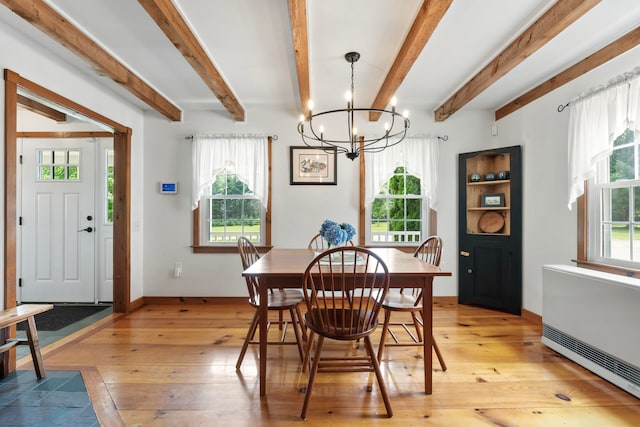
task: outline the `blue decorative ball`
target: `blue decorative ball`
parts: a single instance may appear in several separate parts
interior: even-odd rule
[[[487,181],[492,181],[496,180],[496,175],[492,172],[490,172],[486,174],[485,179]]]
[[[503,170],[505,171],[502,171],[498,172],[497,177],[500,180],[505,180],[509,179],[509,171]]]

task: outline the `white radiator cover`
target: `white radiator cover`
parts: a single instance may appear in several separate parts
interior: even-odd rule
[[[542,343],[639,398],[640,397],[640,280],[568,265],[545,265],[543,269],[543,332]]]

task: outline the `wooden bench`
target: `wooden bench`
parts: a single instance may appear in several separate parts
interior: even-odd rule
[[[34,315],[53,309],[53,305],[49,304],[24,304],[16,307],[4,310],[0,312],[0,331],[4,329],[26,320],[28,323],[26,330],[27,339],[9,338],[0,343],[0,354],[4,353],[17,345],[29,345],[33,361],[35,371],[38,378],[40,379],[45,377],[45,371],[42,359],[36,325]]]

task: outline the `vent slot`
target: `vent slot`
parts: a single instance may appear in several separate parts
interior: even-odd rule
[[[640,370],[635,367],[597,349],[589,345],[543,323],[543,336],[552,341],[564,347],[578,355],[598,365],[612,373],[640,387]]]

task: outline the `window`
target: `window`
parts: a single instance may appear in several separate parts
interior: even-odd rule
[[[596,178],[590,182],[588,195],[589,199],[589,259],[597,262],[633,268],[640,268],[640,171],[639,142],[632,130],[628,129],[615,139],[611,155],[597,165]]]
[[[361,212],[366,212],[359,227],[363,231],[360,242],[369,245],[415,246],[432,234],[436,234],[435,223],[435,210],[437,191],[438,138],[405,138],[402,143],[388,148],[383,151],[366,156],[363,176],[361,184],[364,188],[364,193],[361,197]]]
[[[264,240],[263,228],[265,212],[259,200],[252,191],[235,172],[233,165],[229,165],[218,173],[208,195],[202,198],[200,206],[203,211],[200,229],[202,230],[201,241],[207,244],[235,244],[240,236],[246,237],[256,244],[261,244]]]
[[[420,179],[408,173],[405,167],[397,167],[393,175],[382,187],[372,202],[369,218],[370,223],[368,240],[372,243],[387,243],[391,242],[395,244],[408,243],[417,244],[427,237],[423,230],[427,229],[428,208],[427,199],[421,195],[421,188]]]
[[[64,181],[76,181],[80,180],[80,151],[76,149],[67,150],[63,149],[49,150],[40,148],[37,152],[37,161],[38,165],[37,174],[38,181],[53,181],[57,182]]]
[[[640,276],[640,218],[640,169],[638,132],[640,128],[640,72],[634,71],[611,80],[605,87],[598,87],[570,101],[569,106],[569,130],[568,137],[569,159],[569,208],[576,201],[578,208],[578,223],[577,262],[579,266],[635,277]]]
[[[243,236],[249,238],[257,247],[271,246],[270,227],[271,222],[270,211],[271,200],[269,190],[271,179],[271,137],[233,136],[210,137],[196,135],[193,139],[192,156],[193,166],[192,199],[194,228],[193,237],[193,250],[198,253],[207,252],[228,252],[235,251],[238,237]]]

